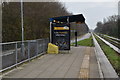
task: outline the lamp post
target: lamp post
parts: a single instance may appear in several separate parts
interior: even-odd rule
[[[21,44],[22,49],[22,53],[24,56],[24,31],[23,18],[23,0],[21,0],[21,23],[22,35],[22,46]]]

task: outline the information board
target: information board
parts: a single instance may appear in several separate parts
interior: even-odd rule
[[[54,44],[58,46],[59,46],[59,50],[70,50],[70,25],[67,23],[52,23],[51,26],[51,36],[52,40],[51,40],[53,44]]]

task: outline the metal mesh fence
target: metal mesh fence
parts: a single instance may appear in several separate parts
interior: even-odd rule
[[[7,67],[10,66],[11,66],[16,63],[15,60],[16,62],[15,58],[16,59],[15,55],[16,57],[15,51],[16,53],[16,49],[15,45],[17,44],[13,43],[9,43],[11,44],[3,44],[2,47],[2,56],[1,54],[2,58],[2,69]]]
[[[2,57],[2,69],[0,69],[0,72],[5,70],[11,67],[18,65],[18,64],[31,59],[37,56],[42,53],[46,52],[47,51],[47,47],[49,40],[50,39],[39,39],[37,40],[30,40],[22,42],[17,42],[5,43],[1,43],[0,45],[2,45],[2,55],[1,53],[0,57]]]

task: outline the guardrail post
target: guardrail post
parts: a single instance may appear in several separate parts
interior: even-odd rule
[[[44,46],[45,42],[44,44],[44,39],[42,39],[43,45],[42,43],[43,51],[44,53]]]
[[[15,47],[16,59],[16,68],[17,66],[18,60],[18,56],[17,47],[17,43],[16,41]]]
[[[25,57],[24,51],[25,53],[24,49],[25,51],[24,47],[24,43],[22,41],[21,48],[21,52],[23,57]]]
[[[38,40],[36,40],[36,46],[37,50],[36,48],[37,52],[36,50],[36,57],[38,54]]]
[[[47,38],[45,41],[45,53],[47,50]]]
[[[30,62],[30,42],[28,40],[28,58]]]

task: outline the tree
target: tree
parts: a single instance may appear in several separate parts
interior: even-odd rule
[[[120,37],[118,36],[119,34],[118,30],[120,26],[119,21],[119,16],[118,15],[114,15],[112,16],[107,17],[107,19],[104,19],[103,24],[102,22],[98,22],[97,25],[96,29],[93,31],[105,34],[116,37]]]
[[[49,36],[49,18],[53,17],[69,15],[70,14],[63,5],[62,3],[58,2],[25,2],[23,3],[24,13],[24,32],[25,40],[37,39],[42,38],[48,38]],[[3,30],[2,29],[3,39],[2,37],[3,42],[16,41],[22,40],[21,39],[21,21],[20,6],[20,2],[7,2],[9,3],[3,2],[4,6],[2,6],[3,13],[2,13],[3,15],[2,20],[3,18],[2,22]]]

